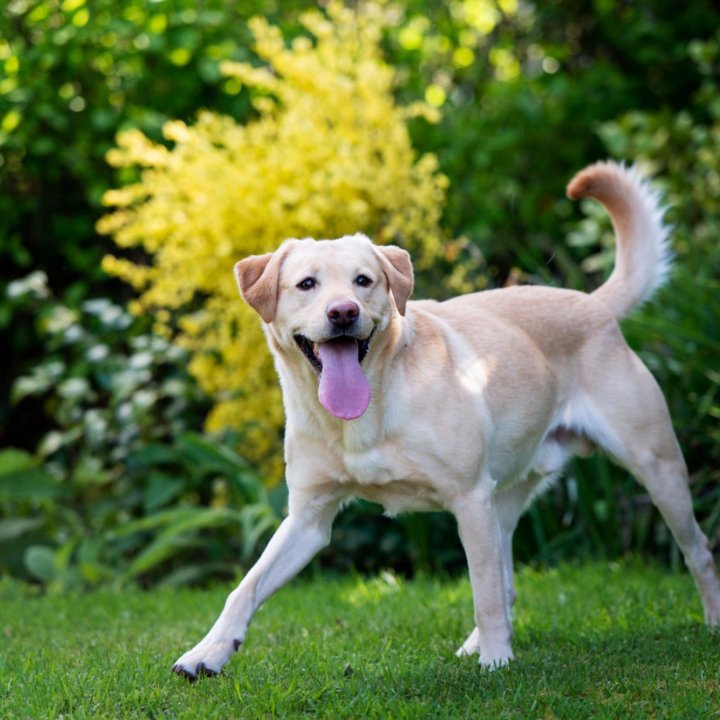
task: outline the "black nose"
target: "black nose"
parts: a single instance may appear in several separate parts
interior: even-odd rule
[[[356,321],[359,316],[360,308],[355,302],[349,301],[339,301],[331,304],[327,309],[327,317],[332,326],[338,329],[347,329]]]

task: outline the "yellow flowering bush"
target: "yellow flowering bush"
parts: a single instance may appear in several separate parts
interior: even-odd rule
[[[113,166],[138,168],[140,181],[107,193],[104,202],[115,210],[100,220],[99,231],[111,234],[119,248],[141,248],[150,260],[145,264],[114,256],[105,257],[104,269],[132,284],[140,292],[133,309],[154,314],[160,330],[174,335],[179,343],[192,351],[191,372],[216,402],[207,422],[210,431],[233,425],[243,431],[242,453],[263,468],[270,482],[281,476],[280,440],[283,420],[278,386],[256,315],[239,298],[232,272],[234,263],[245,256],[274,250],[286,237],[334,237],[363,230],[378,242],[396,242],[412,252],[418,271],[431,267],[444,250],[439,223],[447,180],[439,173],[435,156],[415,154],[406,128],[409,115],[430,112],[424,106],[400,107],[393,101],[394,71],[383,61],[379,40],[389,12],[381,5],[367,4],[353,10],[332,2],[325,12],[311,11],[300,18],[307,33],[287,43],[280,30],[259,17],[250,22],[261,67],[227,62],[222,70],[249,90],[256,115],[245,126],[211,112],[203,112],[193,126],[171,121],[163,129],[171,148],[153,142],[137,130],[122,133],[107,159]]]

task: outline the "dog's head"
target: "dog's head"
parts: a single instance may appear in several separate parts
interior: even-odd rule
[[[287,352],[301,353],[319,378],[319,399],[328,412],[342,419],[353,419],[365,413],[370,400],[370,388],[361,365],[372,348],[374,339],[387,328],[395,314],[403,315],[413,286],[413,270],[408,252],[393,246],[376,246],[366,237],[360,234],[333,240],[288,240],[274,253],[246,258],[235,265],[235,274],[243,297],[270,327],[273,336]]]

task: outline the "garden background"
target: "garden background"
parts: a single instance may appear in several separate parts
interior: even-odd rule
[[[596,288],[613,263],[612,234],[602,209],[590,202],[577,207],[564,198],[565,183],[582,166],[605,156],[640,163],[666,197],[677,261],[672,279],[650,304],[623,323],[623,331],[662,384],[688,461],[698,516],[715,549],[720,539],[720,302],[720,7],[711,0],[581,0],[461,0],[331,5],[302,2],[195,0],[9,0],[0,17],[0,446],[0,574],[56,592],[100,586],[193,584],[232,579],[251,563],[284,513],[279,395],[257,321],[236,295],[231,266],[242,256],[271,249],[287,236],[333,237],[357,230],[410,249],[418,272],[416,296],[442,298],[461,291],[532,282],[586,289]],[[641,553],[678,566],[678,552],[643,490],[605,458],[573,462],[563,479],[531,509],[515,535],[518,561],[538,564]],[[403,575],[465,567],[453,520],[440,513],[385,519],[379,508],[361,502],[345,510],[314,570],[392,570]]]

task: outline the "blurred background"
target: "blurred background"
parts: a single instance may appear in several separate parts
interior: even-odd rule
[[[565,183],[585,164],[608,157],[640,163],[666,199],[677,261],[672,279],[653,301],[622,324],[625,334],[664,388],[690,471],[698,518],[716,550],[720,537],[720,242],[720,7],[713,0],[463,0],[333,4],[270,0],[8,0],[0,17],[0,574],[61,591],[107,584],[188,584],[235,577],[253,561],[285,512],[280,395],[256,319],[236,296],[231,265],[245,255],[270,250],[287,236],[334,237],[359,230],[412,251],[418,275],[416,297],[435,297],[520,283],[542,283],[589,290],[597,286],[613,264],[613,240],[604,212],[590,202],[577,207],[564,198]],[[601,456],[571,463],[564,477],[525,515],[515,537],[516,558],[534,564],[637,553],[680,564],[673,540],[640,486]],[[332,543],[310,571],[454,571],[465,566],[453,519],[440,513],[386,519],[377,506],[357,502],[337,519]]]

